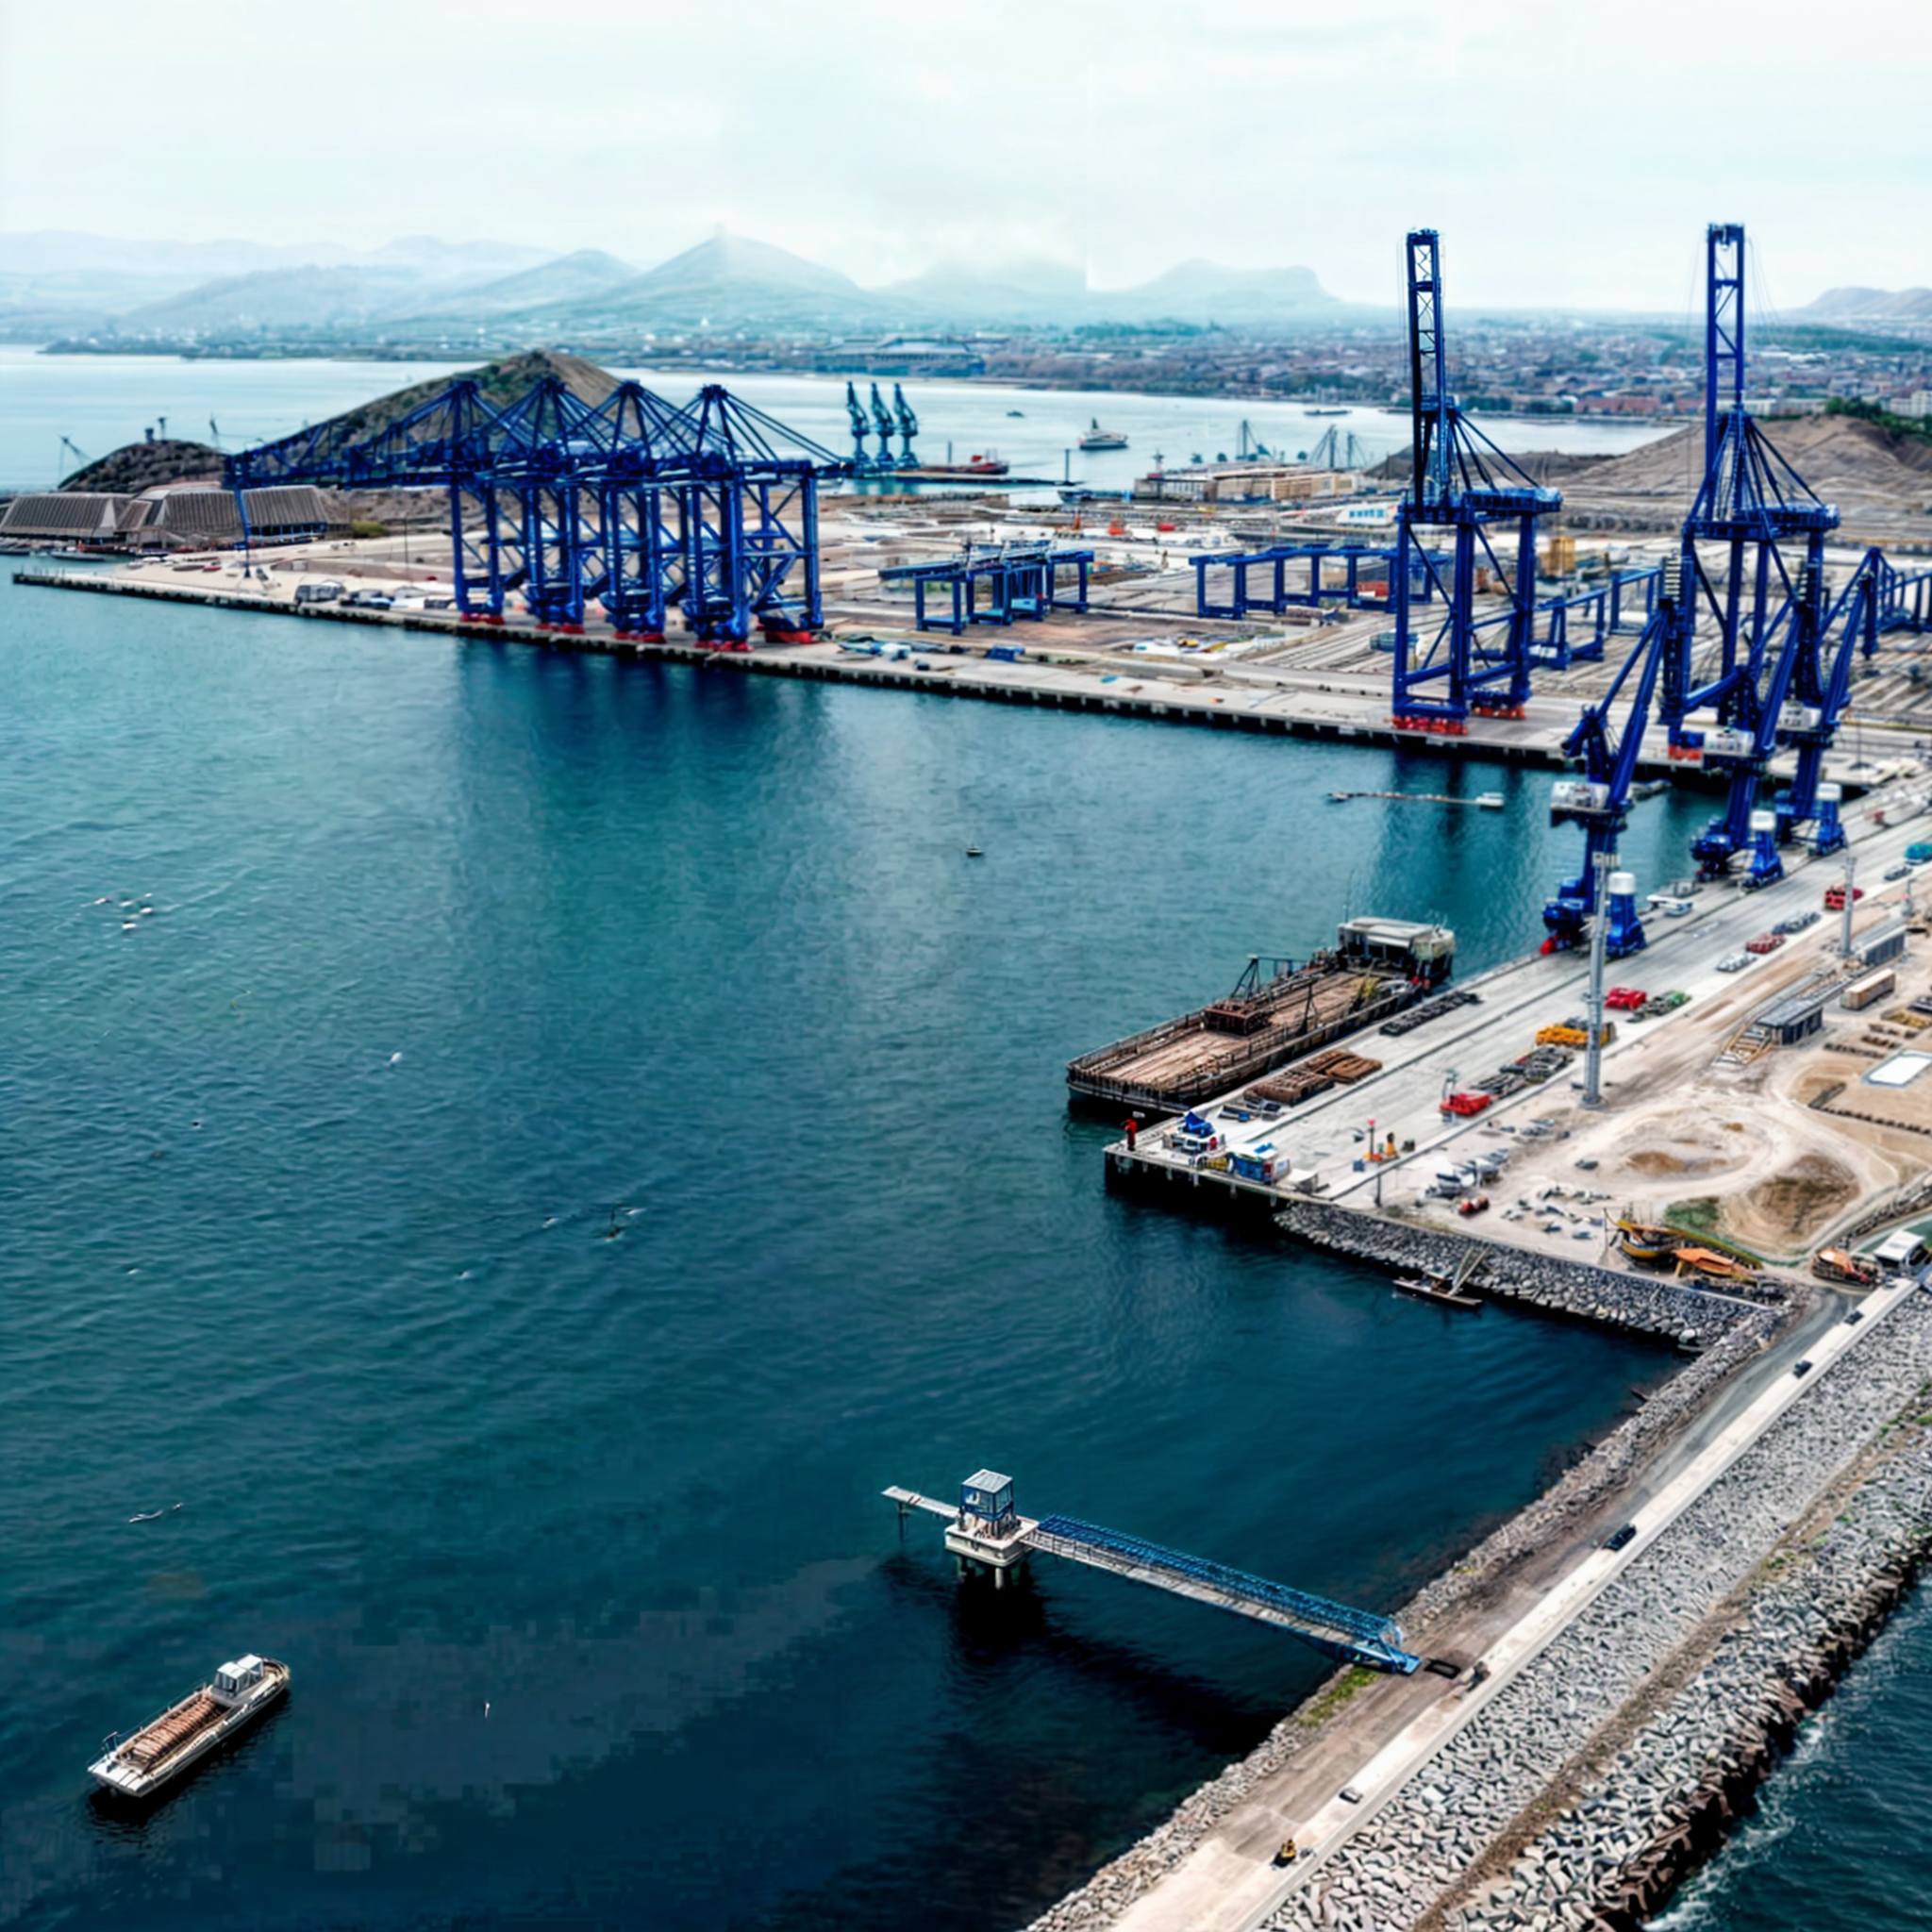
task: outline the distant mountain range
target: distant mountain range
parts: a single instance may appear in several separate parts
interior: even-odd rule
[[[1797,319],[1831,324],[1932,322],[1932,289],[1917,288],[1895,291],[1850,287],[1830,290],[1807,306],[1793,312]]]
[[[1073,264],[1039,259],[984,266],[950,262],[886,288],[865,288],[845,275],[770,243],[724,232],[648,270],[595,249],[545,258],[541,251],[412,238],[358,257],[345,251],[273,249],[251,243],[114,242],[87,235],[0,236],[0,333],[15,341],[61,336],[209,343],[321,336],[429,343],[480,331],[512,340],[628,340],[664,334],[831,335],[997,326],[1171,323],[1267,327],[1342,311],[1308,268],[1241,270],[1192,260],[1136,289],[1097,291]]]

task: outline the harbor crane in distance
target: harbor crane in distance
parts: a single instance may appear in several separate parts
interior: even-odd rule
[[[883,400],[877,383],[871,384],[871,411],[879,444],[877,468],[884,472],[890,472],[899,467],[893,457],[891,441],[896,426],[892,412]]]
[[[893,408],[901,442],[901,450],[898,465],[901,469],[915,467],[917,460],[912,443],[920,428],[917,416],[904,397],[902,384],[895,382],[893,388]]]
[[[846,405],[854,446],[852,468],[856,475],[871,475],[890,466],[891,450],[889,441],[884,442],[884,459],[874,457],[867,445],[867,440],[874,430],[864,406],[857,396],[854,383],[849,379],[846,388]],[[876,400],[877,392],[874,385],[874,395]]]
[[[1519,718],[1530,692],[1530,647],[1535,622],[1536,520],[1561,508],[1561,494],[1536,482],[1468,421],[1448,388],[1438,232],[1423,228],[1407,235],[1407,329],[1411,384],[1412,473],[1398,516],[1397,554],[1391,587],[1395,617],[1392,722],[1397,728],[1464,734],[1469,714]],[[1474,603],[1479,571],[1502,594],[1503,609],[1478,617]],[[1442,596],[1442,612],[1418,622],[1416,589],[1424,586]],[[1429,539],[1445,532],[1452,543],[1447,559],[1430,553]],[[1507,525],[1517,532],[1513,559],[1506,561]]]
[[[1666,665],[1660,704],[1674,756],[1701,756],[1705,770],[1729,778],[1725,810],[1692,840],[1691,854],[1704,876],[1723,876],[1749,844],[1748,886],[1765,885],[1783,874],[1777,838],[1818,817],[1818,776],[1838,719],[1828,707],[1822,651],[1826,617],[1824,545],[1840,520],[1772,444],[1745,405],[1745,230],[1740,224],[1711,224],[1707,238],[1705,474],[1682,531],[1683,611],[1677,650]],[[1798,747],[1802,777],[1777,818],[1757,810],[1762,779],[1780,743]],[[1709,617],[1717,643],[1701,669],[1693,661],[1700,615]],[[1688,717],[1705,708],[1716,710],[1716,727],[1699,735],[1685,728]]]
[[[1638,641],[1601,698],[1587,708],[1562,745],[1567,757],[1584,761],[1584,776],[1557,781],[1551,791],[1551,824],[1578,823],[1585,828],[1585,847],[1579,875],[1561,881],[1544,908],[1545,954],[1579,947],[1600,909],[1605,919],[1605,953],[1618,959],[1641,949],[1646,942],[1633,891],[1619,891],[1616,882],[1627,880],[1629,874],[1608,872],[1607,905],[1599,908],[1599,855],[1607,855],[1611,865],[1627,818],[1631,789],[1660,675],[1675,648],[1683,581],[1681,565],[1674,559],[1662,568],[1656,604]],[[1613,722],[1627,686],[1630,695],[1620,726]]]

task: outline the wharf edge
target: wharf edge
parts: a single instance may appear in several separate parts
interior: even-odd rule
[[[282,604],[242,593],[117,581],[64,572],[18,570],[11,578],[17,585],[230,609],[325,623],[356,624],[435,634],[475,642],[506,642],[651,661],[709,666],[713,669],[1201,726],[1225,731],[1468,758],[1553,771],[1573,770],[1574,763],[1554,747],[1488,739],[1475,730],[1458,738],[1396,730],[1391,724],[1302,718],[1290,714],[1229,710],[1179,695],[1072,691],[1033,684],[1023,675],[965,683],[867,660],[807,659],[782,655],[783,646],[732,652],[699,643],[652,642],[559,631],[514,622],[485,625],[429,615]],[[1685,773],[1660,759],[1645,758],[1640,768],[1647,775],[1684,778]],[[908,639],[908,649],[939,658],[942,647]]]

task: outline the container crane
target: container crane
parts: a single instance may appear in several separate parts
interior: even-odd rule
[[[1681,565],[1674,560],[1663,566],[1656,604],[1638,641],[1601,699],[1587,708],[1562,745],[1566,756],[1584,759],[1585,776],[1558,781],[1552,789],[1551,824],[1580,823],[1587,836],[1579,875],[1561,881],[1542,913],[1547,933],[1543,952],[1570,950],[1581,944],[1598,909],[1599,855],[1607,855],[1613,866],[1619,839],[1626,824],[1631,788],[1661,674],[1676,649],[1683,580]],[[1611,884],[1606,909],[1605,952],[1612,959],[1641,950],[1646,941],[1632,892]],[[1613,723],[1626,686],[1631,693],[1620,727]],[[1612,882],[1628,875],[1610,872]]]
[[[902,386],[895,381],[893,394],[893,408],[901,441],[900,468],[915,467],[917,459],[913,448],[913,441],[919,430],[918,418],[904,397]]]
[[[1691,712],[1713,708],[1718,724],[1701,738],[1704,767],[1729,779],[1725,809],[1692,841],[1691,852],[1705,876],[1722,876],[1747,843],[1752,851],[1747,884],[1763,885],[1782,874],[1775,819],[1767,826],[1757,806],[1762,778],[1779,743],[1797,743],[1807,773],[1803,799],[1793,793],[1785,828],[1815,816],[1817,774],[1838,719],[1827,708],[1822,648],[1826,618],[1824,544],[1840,517],[1774,449],[1745,406],[1744,227],[1737,224],[1711,224],[1707,234],[1705,477],[1683,527],[1681,558],[1687,607],[1676,651],[1666,667],[1661,706],[1676,751],[1695,751],[1700,740],[1684,726]],[[1700,612],[1712,620],[1718,644],[1700,679],[1692,661]]]
[[[889,473],[897,467],[892,455],[891,441],[896,425],[892,412],[883,400],[877,383],[871,384],[871,412],[879,445],[876,468]]]
[[[863,406],[858,399],[853,382],[848,380],[846,397],[849,423],[854,444],[852,464],[855,474],[872,474],[879,466],[867,448],[867,439],[871,432],[871,425]]]
[[[1536,518],[1560,508],[1560,493],[1540,486],[1466,419],[1447,386],[1438,232],[1419,229],[1407,236],[1407,319],[1412,403],[1412,475],[1399,515],[1398,553],[1391,587],[1395,615],[1393,724],[1400,728],[1462,733],[1469,714],[1517,717],[1530,693],[1530,648],[1535,621]],[[1479,575],[1503,596],[1502,611],[1478,617],[1474,605]],[[1416,589],[1424,586],[1442,597],[1442,615],[1418,622]],[[1431,554],[1427,541],[1446,531],[1454,545],[1447,558]],[[1515,523],[1515,555],[1507,562],[1505,529]]]

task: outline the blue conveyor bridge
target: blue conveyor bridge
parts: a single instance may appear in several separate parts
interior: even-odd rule
[[[1014,1507],[1012,1480],[984,1469],[961,1484],[957,1506],[895,1486],[883,1491],[901,1510],[922,1509],[946,1519],[945,1544],[962,1569],[989,1573],[996,1584],[1032,1554],[1049,1555],[1280,1628],[1336,1660],[1403,1674],[1415,1673],[1423,1658],[1407,1649],[1401,1626],[1387,1617],[1336,1603],[1220,1563],[1167,1548],[1068,1516],[1025,1519]]]

